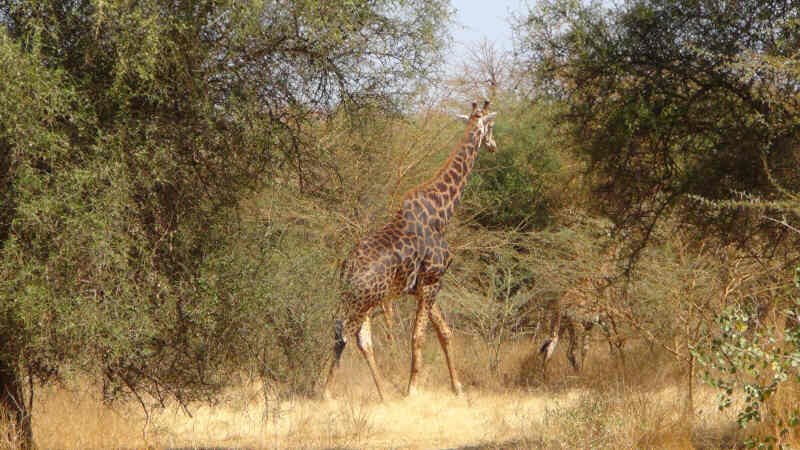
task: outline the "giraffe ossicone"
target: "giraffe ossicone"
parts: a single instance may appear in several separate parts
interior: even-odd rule
[[[460,200],[479,151],[482,146],[491,152],[495,151],[496,145],[493,136],[494,112],[489,112],[489,102],[485,101],[482,110],[473,102],[464,135],[446,162],[432,178],[406,193],[400,208],[383,228],[360,240],[343,263],[340,274],[342,285],[340,310],[342,315],[336,325],[333,358],[323,386],[323,396],[328,397],[333,379],[348,338],[353,335],[369,367],[380,398],[384,399],[383,382],[375,362],[370,330],[370,311],[377,305],[390,305],[394,298],[403,294],[413,295],[418,301],[412,336],[411,366],[407,393],[411,395],[415,394],[418,375],[422,367],[422,349],[428,319],[432,323],[445,356],[454,393],[461,394],[462,388],[452,357],[451,344],[452,333],[435,301],[441,286],[441,279],[453,260],[444,237],[444,228],[449,222]]]

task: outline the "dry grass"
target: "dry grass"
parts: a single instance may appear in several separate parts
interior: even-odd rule
[[[39,448],[50,449],[61,449],[144,448],[149,444],[144,428],[145,421],[143,411],[135,405],[117,405],[113,408],[104,406],[97,389],[81,387],[69,390],[53,387],[39,389],[37,393],[33,419],[34,437]]]
[[[700,388],[697,396],[694,423],[688,422],[683,412],[683,388],[663,363],[655,367],[640,365],[631,357],[630,368],[617,369],[600,350],[587,361],[586,372],[576,377],[557,355],[552,374],[559,382],[546,386],[520,386],[510,373],[527,368],[530,342],[509,343],[504,350],[505,360],[500,372],[481,386],[472,378],[486,375],[479,349],[459,352],[464,374],[471,380],[465,396],[455,397],[446,388],[450,384],[434,338],[427,347],[424,389],[414,399],[401,396],[408,367],[391,361],[407,361],[406,346],[400,343],[380,357],[392,393],[388,401],[379,404],[366,366],[355,349],[346,350],[332,400],[286,399],[267,401],[257,384],[231,390],[218,405],[191,407],[192,418],[174,406],[153,413],[148,424],[141,410],[132,404],[109,409],[103,406],[95,389],[66,390],[49,388],[40,392],[36,406],[34,430],[39,448],[79,449],[96,448],[506,448],[716,448],[728,446],[735,434],[732,415],[716,411],[713,391]],[[621,371],[641,372],[635,382],[622,382]],[[462,350],[470,342],[461,339]]]

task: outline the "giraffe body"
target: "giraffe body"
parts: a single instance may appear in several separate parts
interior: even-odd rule
[[[596,325],[600,325],[605,330],[605,317],[583,302],[586,294],[575,289],[570,289],[561,296],[551,307],[550,334],[539,350],[542,356],[542,364],[543,378],[547,381],[547,365],[555,351],[561,337],[567,337],[567,358],[575,371],[580,373],[588,348],[587,336]]]
[[[337,327],[334,357],[325,381],[323,394],[327,396],[337,366],[349,336],[355,336],[357,344],[369,366],[380,397],[384,398],[383,383],[375,362],[370,333],[370,312],[376,305],[382,305],[386,314],[388,308],[387,321],[391,323],[391,301],[404,293],[414,296],[418,303],[412,335],[412,358],[408,389],[409,396],[415,393],[418,374],[422,366],[421,352],[428,320],[433,324],[448,365],[453,390],[458,394],[463,390],[451,357],[450,341],[452,333],[435,301],[441,286],[441,278],[453,260],[444,237],[444,229],[458,204],[481,145],[485,145],[492,152],[495,147],[492,135],[494,113],[489,113],[487,101],[481,111],[474,103],[472,114],[464,117],[468,123],[464,136],[445,164],[434,177],[406,194],[399,209],[388,223],[379,230],[358,242],[343,264],[340,276],[342,283],[342,319]]]
[[[618,246],[608,251],[604,256],[606,260],[601,266],[597,276],[584,278],[580,280],[577,286],[566,290],[562,296],[555,301],[551,307],[551,315],[549,327],[550,333],[538,352],[542,355],[542,367],[543,379],[547,381],[547,365],[555,350],[561,337],[567,335],[567,357],[571,365],[576,372],[581,371],[588,348],[587,336],[591,333],[595,325],[599,326],[606,338],[612,351],[616,348],[621,357],[623,341],[619,335],[613,316],[605,311],[600,300],[604,295],[607,285],[606,277],[611,276],[613,272],[612,266],[618,256],[620,247]]]

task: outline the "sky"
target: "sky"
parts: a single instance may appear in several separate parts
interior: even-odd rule
[[[525,0],[452,0],[452,4],[456,11],[456,23],[451,30],[455,43],[455,51],[453,56],[462,55],[466,47],[485,38],[494,43],[497,49],[512,50],[512,34],[509,20],[511,12],[519,13],[527,9]]]

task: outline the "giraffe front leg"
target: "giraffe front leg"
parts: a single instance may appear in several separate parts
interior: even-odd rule
[[[576,358],[575,351],[582,345],[580,341],[582,337],[579,329],[571,318],[567,323],[568,324],[567,329],[569,338],[569,342],[567,350],[567,356],[570,363],[576,373],[580,372],[582,364],[582,358]]]
[[[542,356],[542,377],[543,383],[547,383],[548,377],[547,365],[555,350],[558,344],[559,338],[563,333],[562,313],[561,308],[563,297],[559,297],[550,305],[549,336],[541,347],[539,352]]]
[[[436,331],[442,349],[445,355],[446,361],[450,375],[452,388],[456,395],[460,395],[463,390],[457,374],[451,354],[450,348],[452,333],[450,328],[445,321],[440,309],[434,302],[431,306],[429,315]]]
[[[412,396],[416,394],[417,377],[422,365],[422,348],[424,341],[426,328],[429,316],[429,310],[430,306],[426,300],[424,295],[419,295],[418,306],[415,318],[411,344],[412,350],[412,355],[410,375],[408,389],[408,396]]]

